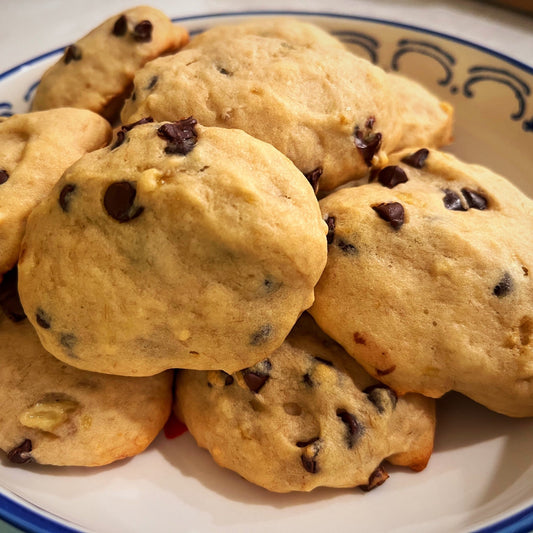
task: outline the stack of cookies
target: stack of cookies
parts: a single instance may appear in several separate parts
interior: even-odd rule
[[[452,141],[453,110],[415,82],[384,71],[347,51],[342,43],[318,27],[291,18],[264,19],[213,28],[191,39],[157,10],[143,7],[117,14],[74,45],[43,75],[30,112],[0,122],[0,136],[10,148],[0,160],[0,304],[4,312],[0,317],[0,393],[7,408],[0,417],[0,446],[13,462],[64,465],[102,465],[141,452],[157,435],[172,409],[217,463],[274,492],[308,491],[318,486],[375,488],[387,479],[384,461],[422,471],[432,454],[435,430],[435,399],[453,389],[500,413],[515,417],[533,416],[533,294],[529,277],[533,255],[528,236],[533,226],[533,202],[502,177],[437,150]],[[35,167],[47,178],[35,180]]]

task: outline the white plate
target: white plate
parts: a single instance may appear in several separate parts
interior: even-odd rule
[[[93,469],[36,467],[23,468],[10,466],[2,455],[0,466],[0,517],[32,531],[53,531],[144,532],[148,531],[221,532],[322,531],[330,527],[344,531],[430,532],[473,531],[533,531],[533,419],[511,419],[495,414],[453,393],[438,402],[438,429],[434,454],[426,470],[417,474],[393,467],[391,478],[378,489],[367,494],[354,490],[319,489],[309,494],[273,495],[216,466],[205,451],[198,449],[188,433],[172,441],[162,436],[142,455],[110,467]],[[353,50],[385,67],[414,77],[455,106],[457,118],[455,142],[450,150],[468,161],[484,164],[506,175],[528,193],[533,193],[530,177],[533,164],[533,68],[486,49],[436,33],[399,24],[340,15],[298,13],[301,18],[321,24],[349,43]],[[26,111],[35,83],[44,69],[60,55],[58,51],[45,53],[0,75],[0,114]],[[182,20],[192,31],[250,16],[246,13],[192,17]]]

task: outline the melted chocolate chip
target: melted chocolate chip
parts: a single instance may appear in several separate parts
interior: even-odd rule
[[[0,185],[6,182],[9,178],[9,174],[6,170],[2,169],[0,169]]]
[[[399,229],[403,225],[404,221],[404,208],[400,203],[396,202],[392,202],[388,203],[382,203],[371,207],[379,216],[381,218],[390,224],[392,228]]]
[[[460,196],[453,191],[447,189],[444,190],[445,194],[443,201],[445,208],[450,210],[461,211],[466,211],[467,209],[463,207]]]
[[[137,24],[134,28],[132,35],[134,40],[138,42],[150,42],[152,38],[153,24],[148,20],[143,20]]]
[[[117,148],[123,144],[125,140],[125,133],[122,129],[117,132],[115,143],[111,146],[110,150],[113,150]]]
[[[318,192],[319,188],[319,180],[323,173],[323,169],[322,167],[318,167],[316,168],[310,172],[304,174],[307,179],[311,185],[315,194],[315,196]]]
[[[338,409],[336,412],[337,416],[342,420],[346,427],[346,443],[348,448],[351,450],[359,437],[361,433],[361,428],[359,423],[354,415],[350,413],[343,409]]]
[[[61,207],[64,212],[68,212],[70,206],[71,198],[76,189],[76,185],[72,184],[66,184],[62,189],[59,195],[59,203]]]
[[[427,158],[429,154],[429,149],[423,148],[409,155],[404,157],[401,161],[406,164],[419,169],[423,168],[425,164]]]
[[[379,486],[385,482],[389,478],[388,474],[382,466],[378,466],[374,472],[369,476],[368,485],[361,485],[360,487],[363,491],[367,492]]]
[[[36,312],[35,318],[37,323],[41,328],[46,329],[50,329],[51,325],[51,317],[43,310],[44,309],[38,308]]]
[[[493,290],[493,294],[499,298],[505,297],[512,292],[513,288],[513,281],[509,273],[505,273]]]
[[[10,461],[17,464],[24,464],[29,463],[33,461],[31,454],[32,448],[32,443],[30,439],[25,439],[20,445],[14,448],[7,453],[7,456]]]
[[[354,139],[355,145],[367,166],[371,167],[372,159],[381,146],[382,140],[382,133],[373,133],[372,131],[375,121],[375,117],[369,117],[366,122],[364,129],[359,128],[357,125],[354,130]]]
[[[127,31],[127,19],[125,15],[121,15],[116,21],[114,25],[112,30],[112,34],[119,37],[125,35]]]
[[[197,122],[192,116],[176,122],[163,124],[157,131],[158,136],[166,140],[168,144],[164,151],[168,154],[177,154],[186,155],[193,149],[197,141],[197,135],[195,129]]]
[[[109,216],[121,223],[129,221],[139,216],[143,212],[144,207],[134,205],[136,194],[136,187],[134,182],[124,181],[112,183],[107,189],[104,196],[104,206]]]
[[[0,307],[6,316],[13,322],[19,322],[27,318],[20,302],[17,286],[18,280],[18,271],[16,267],[4,274],[0,287]]]
[[[250,345],[255,346],[259,346],[266,343],[269,339],[273,331],[273,327],[269,324],[265,324],[252,334],[249,341]]]
[[[328,228],[327,236],[326,236],[328,244],[332,244],[334,239],[334,235],[336,223],[336,221],[335,217],[331,216],[326,219],[326,223]]]
[[[388,166],[378,171],[377,178],[379,183],[388,188],[392,189],[398,184],[407,182],[408,180],[407,176],[405,172],[401,167],[397,166]]]
[[[263,387],[270,377],[270,373],[272,366],[270,360],[266,359],[252,367],[241,371],[244,380],[250,391],[257,393]]]
[[[480,210],[485,210],[488,204],[487,200],[484,196],[479,193],[467,188],[463,188],[461,191],[466,201],[469,208],[472,208]]]
[[[317,459],[317,457],[321,447],[320,440],[312,440],[311,444],[305,447],[304,451],[300,457],[301,459],[302,465],[307,472],[314,474],[318,472],[319,470]]]
[[[110,149],[113,150],[117,148],[123,144],[126,138],[126,132],[130,131],[135,127],[139,125],[153,122],[153,117],[145,117],[137,121],[126,125],[121,126],[121,129],[117,133],[116,140],[114,144],[112,145]]]
[[[82,56],[82,54],[81,49],[77,46],[73,44],[73,45],[68,46],[65,50],[64,57],[64,64],[68,64],[72,61],[77,61],[81,60]]]
[[[368,398],[375,406],[380,414],[384,413],[389,405],[394,409],[397,403],[397,395],[391,388],[383,384],[374,384],[364,389],[363,392],[367,394]]]
[[[356,255],[358,252],[357,248],[352,244],[346,242],[340,239],[339,239],[337,243],[337,245],[343,252],[344,253],[350,255]]]
[[[145,90],[151,90],[154,88],[158,81],[159,77],[156,75],[154,75],[150,80],[146,87],[145,86]]]
[[[153,118],[149,116],[150,117],[144,117],[135,122],[127,124],[122,126],[121,129],[126,132],[130,131],[137,126],[140,125],[148,123],[153,123],[154,119]]]

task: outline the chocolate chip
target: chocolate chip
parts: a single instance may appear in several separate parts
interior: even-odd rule
[[[382,140],[382,133],[373,133],[372,131],[375,121],[375,117],[369,117],[366,122],[364,129],[359,128],[357,125],[354,130],[354,139],[355,145],[361,155],[367,166],[371,167],[372,159],[381,146]]]
[[[388,474],[382,466],[378,466],[374,471],[369,477],[368,484],[366,485],[361,485],[360,487],[363,491],[367,492],[379,486],[385,482],[389,478]]]
[[[124,125],[121,128],[122,131],[126,132],[130,131],[137,126],[140,125],[148,123],[153,123],[154,119],[153,118],[149,116],[150,117],[144,117],[135,122]]]
[[[398,184],[407,182],[408,180],[407,176],[405,172],[401,167],[397,166],[388,166],[378,171],[377,178],[379,183],[388,188],[392,189]]]
[[[319,440],[319,438],[318,436],[305,441],[300,441],[296,442],[296,446],[301,448],[306,447],[310,445]]]
[[[367,394],[368,398],[375,406],[380,414],[384,413],[389,405],[394,409],[397,403],[397,395],[391,388],[383,384],[374,384],[364,389],[363,392]]]
[[[321,443],[320,440],[313,440],[309,445],[305,447],[304,452],[300,455],[302,465],[307,472],[314,474],[318,472],[319,470],[317,459],[317,457],[321,447]]]
[[[166,140],[168,144],[164,151],[168,154],[178,154],[185,155],[193,149],[197,141],[197,135],[195,129],[197,122],[192,116],[176,122],[163,124],[157,131],[158,136]]]
[[[269,324],[266,324],[262,326],[250,336],[249,343],[253,346],[257,346],[267,343],[273,331],[273,327]]]
[[[362,432],[362,428],[354,415],[343,409],[337,409],[336,414],[342,421],[345,424],[347,433],[346,434],[346,443],[348,448],[351,450]]]
[[[314,384],[309,373],[305,373],[302,380],[307,386],[312,387],[314,386]]]
[[[266,359],[252,367],[241,371],[244,380],[250,391],[257,393],[264,385],[270,377],[270,373],[272,366],[270,360]]]
[[[402,162],[416,168],[420,169],[424,167],[427,158],[429,154],[429,149],[423,148],[401,159]]]
[[[9,174],[6,170],[2,169],[0,169],[0,185],[6,182],[9,178]]]
[[[314,356],[314,359],[319,362],[328,366],[332,367],[334,366],[332,362],[323,358],[318,356]]]
[[[336,221],[335,217],[331,216],[326,219],[326,223],[328,228],[327,236],[326,236],[328,244],[332,244],[334,239],[334,235],[336,223]]]
[[[61,345],[69,350],[73,349],[77,341],[77,339],[75,335],[71,333],[61,333],[60,338],[60,343]]]
[[[480,210],[485,210],[488,204],[487,200],[484,196],[479,193],[467,188],[463,188],[461,191],[469,207]]]
[[[51,317],[43,310],[44,309],[38,308],[36,312],[35,318],[37,323],[41,328],[46,329],[50,329],[51,325]]]
[[[110,149],[113,150],[117,148],[123,144],[126,138],[126,132],[130,131],[135,127],[139,125],[153,122],[153,117],[144,117],[137,121],[126,125],[122,125],[121,128],[117,133],[116,140],[114,144],[112,145]]]
[[[122,129],[117,132],[115,143],[110,147],[110,150],[113,150],[117,148],[123,144],[125,140],[125,133]]]
[[[147,42],[151,41],[152,37],[153,25],[149,20],[143,20],[137,24],[134,28],[133,33],[133,39],[138,42]]]
[[[119,37],[125,35],[127,31],[127,19],[125,15],[121,15],[116,21],[114,25],[112,30],[112,34]]]
[[[154,75],[150,80],[146,87],[145,86],[145,90],[151,90],[154,88],[158,81],[159,77],[156,75]]]
[[[224,385],[227,386],[231,385],[234,383],[234,379],[233,376],[223,371],[221,371],[225,377]]]
[[[319,180],[323,173],[323,169],[322,167],[318,167],[313,170],[309,172],[304,174],[307,180],[308,180],[312,187],[315,194],[315,196],[318,192],[319,188]]]
[[[222,67],[219,66],[215,67],[217,68],[218,72],[226,76],[232,76],[233,74],[233,73]]]
[[[371,207],[379,216],[381,218],[387,222],[395,229],[399,229],[403,225],[404,221],[404,208],[400,203],[396,202],[392,202],[388,203],[382,203]]]
[[[20,445],[14,448],[7,453],[7,456],[10,461],[17,464],[24,464],[29,463],[33,461],[31,454],[32,448],[32,443],[30,439],[25,439]]]
[[[59,196],[59,203],[61,207],[64,212],[68,212],[69,210],[71,198],[72,195],[76,189],[76,185],[72,184],[66,184],[62,189]]]
[[[114,219],[121,223],[129,221],[139,216],[144,211],[143,207],[134,205],[136,194],[136,187],[134,182],[123,181],[112,183],[107,189],[104,196],[104,207],[108,214]]]
[[[68,46],[65,50],[64,57],[64,64],[69,64],[72,60],[77,61],[81,60],[82,56],[82,54],[81,49],[77,46],[73,44],[73,45]]]
[[[344,253],[350,255],[356,255],[358,252],[357,248],[352,244],[346,242],[340,239],[339,239],[337,243],[337,245],[343,252]]]
[[[493,294],[499,298],[505,297],[512,292],[513,288],[513,281],[509,273],[505,273],[493,290]]]
[[[4,274],[0,287],[0,307],[6,316],[13,322],[19,322],[27,318],[20,302],[17,286],[18,280],[18,269],[15,267]]]
[[[453,191],[448,189],[444,190],[445,194],[443,201],[445,208],[451,210],[460,211],[464,211],[468,210],[462,205],[461,199],[459,195]]]

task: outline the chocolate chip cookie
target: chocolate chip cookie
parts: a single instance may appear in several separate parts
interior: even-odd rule
[[[19,265],[19,285],[22,303],[45,348],[63,361],[82,369],[126,375],[151,375],[168,368],[221,369],[232,372],[258,362],[280,345],[303,310],[313,304],[313,289],[325,265],[327,255],[326,228],[311,186],[294,165],[273,147],[238,130],[201,127],[192,117],[173,123],[154,123],[147,119],[122,128],[110,146],[83,157],[65,173],[49,197],[35,209],[29,219]]]
[[[162,12],[154,8],[146,6],[138,6],[110,18],[75,43],[68,46],[60,60],[46,71],[37,88],[32,105],[32,110],[41,110],[59,107],[74,107],[88,109],[101,114],[109,119],[113,119],[119,112],[125,97],[128,96],[135,71],[151,60],[165,53],[176,51],[188,41],[188,33],[185,28],[172,24],[171,20]]]
[[[153,61],[135,75],[133,95],[126,102],[121,114],[123,122],[134,121],[146,116],[152,116],[157,120],[174,120],[193,114],[204,125],[240,129],[273,145],[292,160],[298,168],[316,182],[317,188],[328,190],[350,180],[361,178],[367,173],[370,166],[386,162],[386,156],[400,144],[406,128],[415,128],[419,136],[428,137],[425,143],[448,143],[451,113],[443,113],[438,101],[426,95],[427,91],[413,82],[427,104],[425,114],[419,117],[424,127],[417,129],[418,110],[416,104],[409,114],[404,111],[405,102],[399,107],[398,98],[386,72],[366,60],[355,56],[341,46],[332,44],[334,38],[318,28],[311,32],[308,25],[294,20],[284,22],[283,30],[278,29],[276,19],[268,19],[264,25],[218,27],[197,36],[178,54]]]
[[[220,371],[179,371],[176,386],[176,413],[185,423],[200,446],[207,448],[217,463],[238,473],[249,481],[276,492],[309,491],[318,486],[345,487],[361,486],[366,490],[372,489],[388,478],[382,461],[410,467],[417,471],[425,467],[432,451],[435,426],[434,400],[413,393],[398,398],[393,390],[372,378],[337,344],[320,332],[310,318],[305,314],[283,344],[265,360],[254,366],[231,375]]]
[[[388,165],[373,174],[373,183],[337,191],[321,200],[321,209],[329,228],[329,246],[327,267],[316,289],[316,302],[310,311],[322,328],[337,341],[373,375],[401,393],[413,391],[437,398],[452,388],[497,412],[516,417],[533,416],[533,289],[530,275],[533,270],[533,202],[507,180],[480,166],[463,163],[450,155],[427,149],[399,153]]]
[[[108,123],[98,115],[89,111],[76,109],[56,109],[47,111],[15,115],[0,122],[0,143],[2,147],[0,154],[0,281],[3,274],[16,265],[27,217],[35,205],[47,195],[66,169],[85,153],[105,146],[111,137],[111,129]]]
[[[0,415],[0,448],[13,463],[24,464],[32,462],[53,465],[99,466],[140,453],[152,442],[162,428],[170,413],[172,400],[172,372],[166,372],[153,377],[135,378],[105,375],[78,370],[59,361],[43,349],[33,328],[20,311],[20,303],[16,303],[16,270],[0,283],[0,403],[2,407]]]

